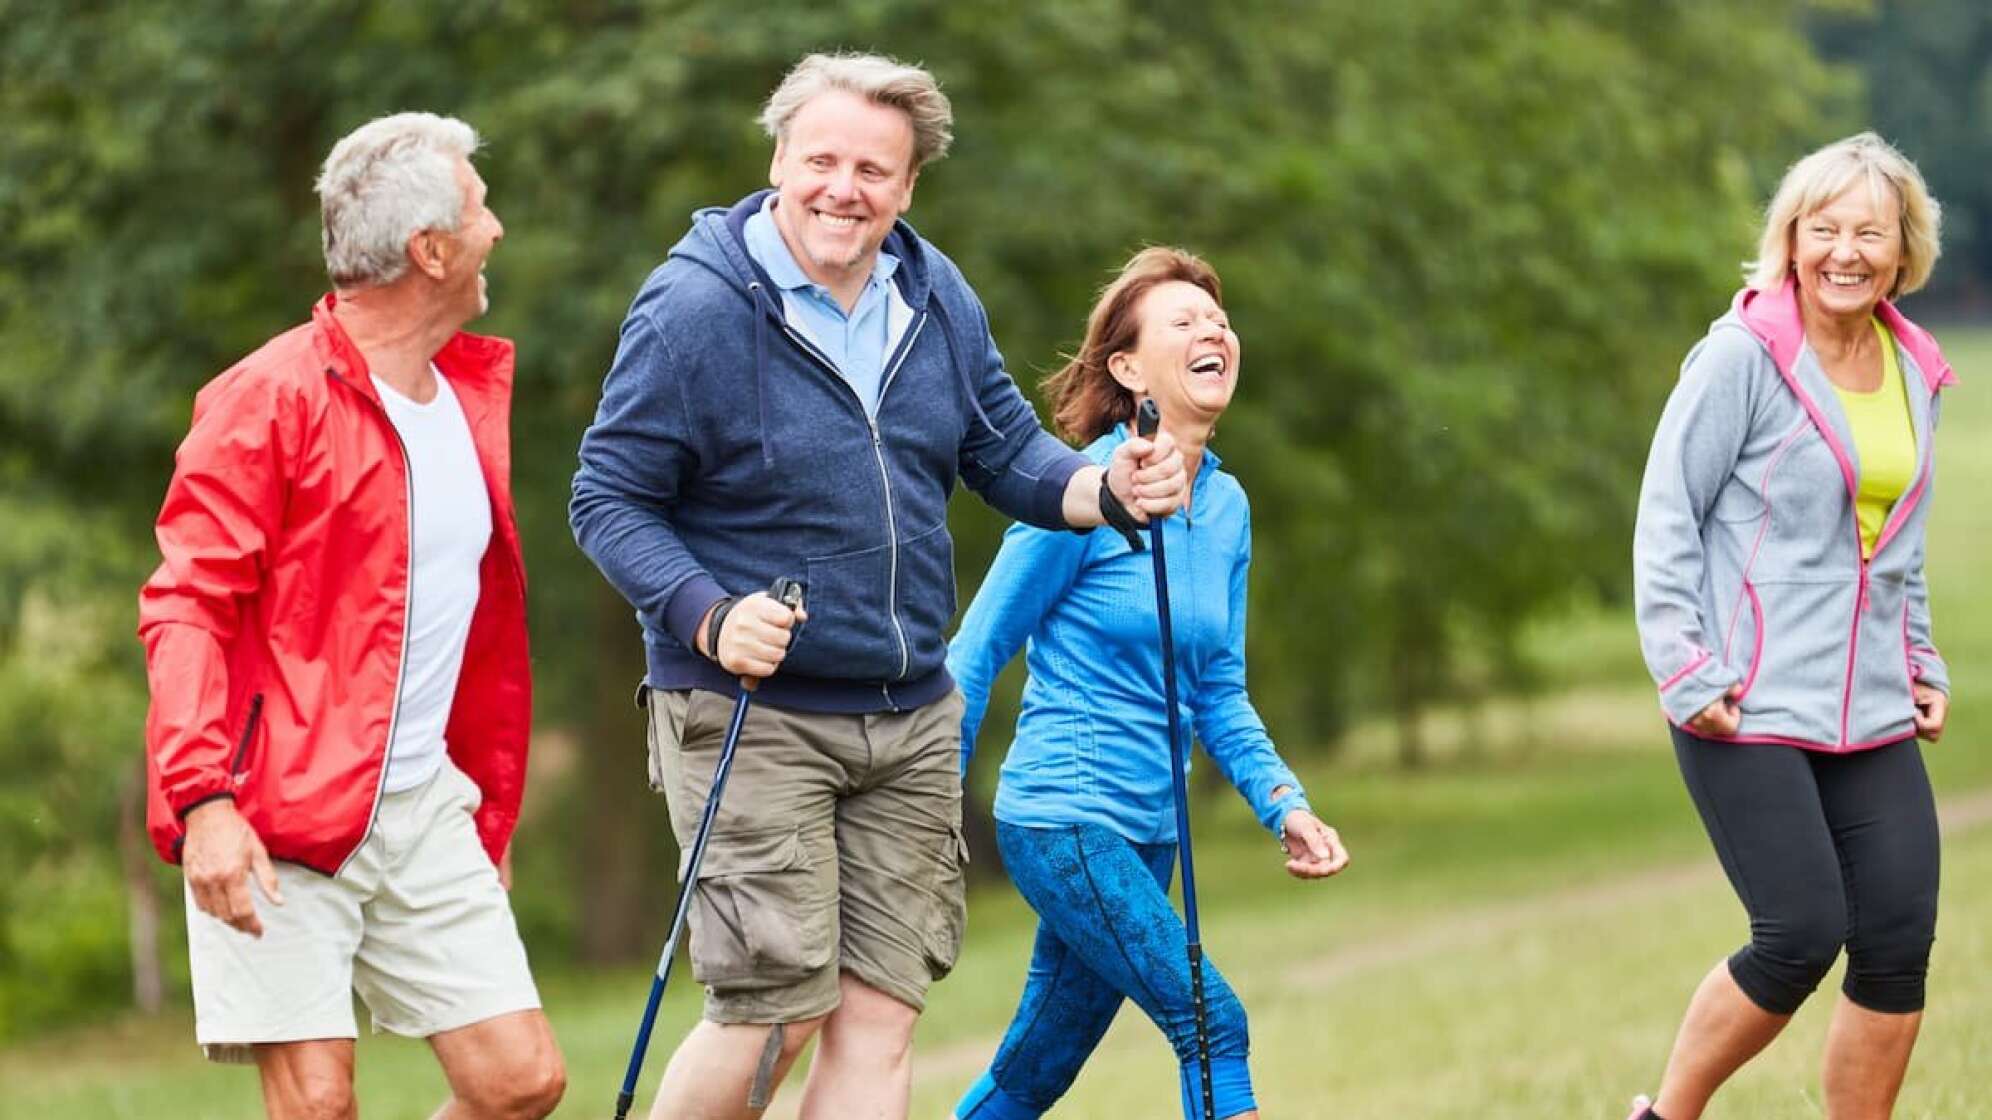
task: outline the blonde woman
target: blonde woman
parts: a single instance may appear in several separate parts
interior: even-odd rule
[[[1643,652],[1659,688],[1681,770],[1722,864],[1750,916],[1751,941],[1705,976],[1689,1006],[1655,1100],[1637,1099],[1631,1116],[1640,1120],[1695,1120],[1724,1081],[1777,1035],[1845,948],[1850,961],[1825,1048],[1826,1115],[1838,1120],[1889,1116],[1920,1025],[1937,902],[1939,849],[1934,800],[1916,739],[1937,740],[1946,724],[1950,680],[1934,644],[1923,566],[1940,389],[1955,381],[1935,342],[1890,302],[1923,286],[1938,254],[1939,211],[1913,164],[1877,136],[1866,132],[1823,148],[1792,165],[1773,200],[1747,286],[1689,355],[1654,436],[1640,497],[1634,551],[1636,611]]]

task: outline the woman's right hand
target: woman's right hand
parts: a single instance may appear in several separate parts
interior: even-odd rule
[[[1350,857],[1336,830],[1327,825],[1305,809],[1294,809],[1286,813],[1282,826],[1281,843],[1288,857],[1285,865],[1290,875],[1303,879],[1325,878],[1338,873],[1346,867]]]
[[[1731,686],[1721,697],[1711,703],[1687,723],[1687,730],[1705,737],[1733,737],[1740,727],[1741,712],[1739,700],[1742,692],[1742,683]]]

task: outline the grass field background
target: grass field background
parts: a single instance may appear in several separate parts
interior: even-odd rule
[[[1702,973],[1746,936],[1743,914],[1721,877],[1679,782],[1624,615],[1600,613],[1546,625],[1532,640],[1557,685],[1540,697],[1432,717],[1437,766],[1413,776],[1391,770],[1388,727],[1356,727],[1332,766],[1301,766],[1321,813],[1344,832],[1356,859],[1346,876],[1314,885],[1286,879],[1274,846],[1234,798],[1202,810],[1196,831],[1206,946],[1251,1011],[1254,1079],[1269,1119],[1620,1118],[1630,1094],[1654,1086],[1685,1000]],[[1992,330],[1940,332],[1963,382],[1946,400],[1929,566],[1940,643],[1951,660],[1958,703],[1945,742],[1926,751],[1946,817],[1943,903],[1928,1018],[1897,1116],[1948,1120],[1992,1116],[1984,1088],[1992,1063],[1992,721],[1983,701],[1992,680],[1992,603],[1973,586],[1992,534]],[[261,1116],[253,1073],[203,1064],[192,1045],[189,1013],[126,1019],[0,1051],[0,1118],[248,1118]],[[970,938],[955,974],[936,988],[917,1041],[913,1116],[939,1119],[986,1062],[1015,1002],[1032,931],[1032,915],[1000,886],[972,898]],[[543,994],[570,1064],[570,1087],[560,1117],[609,1116],[648,978],[631,972],[542,976]],[[1124,1014],[1055,1117],[1106,1120],[1176,1116],[1174,1064],[1158,1033],[1138,1014]],[[1729,1086],[1708,1115],[1759,1120],[1821,1116],[1817,1064],[1838,971],[1782,1038]],[[360,1044],[360,1098],[367,1117],[422,1117],[442,1099],[442,1078],[421,1043],[370,1037]],[[673,1042],[696,1015],[696,990],[685,982],[667,1000],[646,1074],[645,1102]],[[769,1115],[792,1116],[797,1078]],[[1482,749],[1467,752],[1468,728],[1482,732]]]

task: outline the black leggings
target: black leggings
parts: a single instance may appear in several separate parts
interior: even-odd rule
[[[1723,867],[1750,917],[1752,941],[1729,959],[1730,973],[1744,993],[1767,1012],[1793,1014],[1829,971],[1844,943],[1850,958],[1843,989],[1850,1001],[1875,1012],[1908,1013],[1921,1010],[1936,919],[1939,873],[1939,839],[1934,800],[1918,745],[1913,739],[1848,754],[1829,754],[1785,746],[1712,742],[1675,728],[1672,736],[1680,768]]]

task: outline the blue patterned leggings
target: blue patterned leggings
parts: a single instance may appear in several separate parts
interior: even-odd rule
[[[960,1120],[1036,1120],[1064,1094],[1109,1027],[1123,999],[1132,998],[1169,1039],[1180,1064],[1184,1117],[1201,1120],[1201,1098],[1185,927],[1167,897],[1175,856],[1174,845],[1137,845],[1098,825],[1029,829],[998,822],[998,842],[1009,876],[1041,919],[1020,1005],[990,1067],[955,1109]],[[1231,1117],[1255,1109],[1246,1059],[1249,1046],[1246,1015],[1228,984],[1207,958],[1204,965],[1206,1013],[1217,1118]]]

